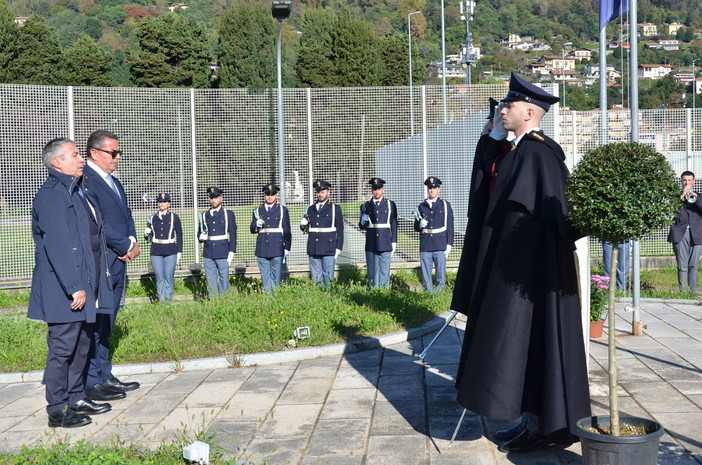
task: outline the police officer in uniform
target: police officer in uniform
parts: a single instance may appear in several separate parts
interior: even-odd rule
[[[366,231],[365,251],[366,256],[369,287],[389,287],[390,281],[390,268],[391,258],[395,251],[397,242],[397,209],[394,202],[384,197],[384,186],[386,182],[380,178],[373,178],[369,181],[372,191],[372,198],[361,205],[361,218],[359,224],[360,229]]]
[[[282,277],[283,261],[290,251],[291,245],[291,230],[288,209],[277,201],[279,186],[272,184],[267,184],[263,186],[264,201],[262,205],[254,209],[250,229],[251,233],[257,235],[255,255],[256,255],[261,276],[263,287],[266,292],[273,293],[274,289],[280,285]]]
[[[229,267],[236,251],[236,222],[234,213],[222,207],[222,189],[212,186],[207,189],[211,206],[209,210],[201,213],[199,220],[198,238],[203,244],[203,257],[208,293],[210,297],[222,295],[229,291]]]
[[[168,302],[173,301],[175,268],[181,257],[183,246],[183,239],[181,222],[178,215],[170,211],[171,199],[169,193],[159,193],[157,196],[158,212],[152,216],[144,232],[144,238],[152,243],[150,251],[150,256],[155,276],[158,297],[160,302]]]
[[[449,202],[439,197],[442,181],[436,177],[430,177],[423,181],[428,190],[428,196],[415,210],[414,230],[420,233],[420,257],[422,282],[426,291],[437,292],[442,291],[445,285],[445,277],[446,261],[453,245],[454,231],[454,219],[452,207]],[[436,287],[432,280],[432,267],[436,267]]]
[[[335,261],[343,249],[344,235],[344,225],[342,212],[340,207],[329,200],[329,196],[331,184],[318,178],[313,184],[317,195],[317,201],[308,207],[300,223],[301,230],[308,234],[307,251],[309,258],[310,268],[312,280],[319,285],[327,285],[334,279]]]

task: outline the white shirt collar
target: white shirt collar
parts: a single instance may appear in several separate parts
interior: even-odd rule
[[[103,180],[107,180],[106,179],[110,174],[106,172],[91,160],[89,159],[86,163],[99,174]]]
[[[522,139],[527,133],[536,132],[538,132],[542,130],[538,127],[531,129],[520,135],[511,141],[515,146],[519,144],[519,143]]]

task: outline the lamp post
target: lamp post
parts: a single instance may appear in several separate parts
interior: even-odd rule
[[[462,18],[466,23],[466,35],[465,39],[466,43],[464,62],[466,69],[466,86],[471,86],[471,64],[475,61],[472,53],[473,49],[472,36],[470,32],[469,24],[473,19],[475,4],[474,0],[461,0],[460,7],[460,11]],[[464,8],[464,2],[465,4],[465,11]]]
[[[409,86],[410,108],[410,117],[411,135],[414,135],[414,124],[413,101],[413,86],[412,63],[412,49],[411,26],[411,16],[422,13],[420,11],[416,11],[408,14],[408,49],[409,71]]]
[[[694,59],[692,62],[692,69],[693,79],[692,83],[693,103],[693,111],[696,107],[696,97],[697,89],[695,71],[695,63],[700,60],[699,59],[698,57],[698,59]]]
[[[272,17],[278,20],[277,37],[277,93],[278,127],[279,175],[280,173],[280,201],[281,205],[285,205],[286,196],[285,181],[284,140],[282,90],[282,74],[281,53],[282,31],[282,21],[290,16],[291,8],[291,0],[274,0],[272,3]]]
[[[446,62],[445,39],[445,25],[444,4],[444,0],[441,0],[441,36],[442,70],[442,97],[443,119],[443,123],[446,124],[447,122],[447,113],[446,90]]]
[[[571,42],[566,42],[562,44],[562,67],[563,74],[562,72],[563,89],[562,93],[563,95],[563,106],[565,109],[566,105],[566,86],[565,73],[566,69],[565,60],[565,47],[567,46],[571,46],[574,44]]]

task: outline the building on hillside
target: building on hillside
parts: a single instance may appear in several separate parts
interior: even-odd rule
[[[674,22],[667,25],[667,34],[673,36],[675,36],[680,29],[686,27],[682,24],[680,24],[676,22]]]
[[[592,51],[588,49],[583,48],[579,48],[569,52],[568,57],[572,57],[580,62],[583,60],[591,60],[592,58]]]
[[[168,7],[168,9],[172,12],[188,9],[188,6],[184,3],[171,3]]]
[[[531,63],[527,65],[527,69],[529,73],[539,76],[544,76],[549,75],[550,71],[546,66],[545,64],[536,62],[537,63]]]
[[[696,77],[693,81],[693,85],[692,90],[695,94],[699,94],[702,93],[702,78],[698,77]]]
[[[639,26],[639,30],[641,35],[646,37],[657,36],[658,34],[657,27],[655,24],[649,23],[644,23],[640,25]]]
[[[692,72],[688,71],[674,70],[676,71],[671,71],[670,75],[678,82],[686,86],[691,86],[694,78]]]
[[[587,66],[587,74],[592,77],[599,82],[600,74],[600,63],[592,63]],[[608,63],[606,66],[607,81],[612,82],[621,77],[621,74],[615,70],[614,65]]]
[[[549,71],[553,80],[561,82],[564,81],[568,82],[571,80],[575,79],[577,73],[573,70],[565,69],[566,70],[560,69],[553,69]]]
[[[481,44],[472,44],[472,50],[468,51],[468,55],[471,60],[470,62],[474,62],[484,57],[481,53]],[[466,52],[466,45],[464,42],[461,46],[461,53],[460,58],[462,62],[465,62]]]
[[[674,39],[660,39],[655,42],[649,42],[644,44],[644,48],[651,49],[660,49],[668,51],[676,51],[680,50],[681,46],[681,41]]]
[[[14,20],[15,24],[19,27],[23,27],[28,19],[30,17],[22,16],[17,16],[19,17],[15,17]]]
[[[575,70],[575,58],[566,56],[565,58],[561,56],[544,56],[539,59],[539,63],[544,64],[549,70],[556,69]]]
[[[505,38],[501,39],[500,44],[508,46],[509,48],[513,48],[513,46],[523,41],[520,35],[512,33],[510,33],[507,38]]]
[[[638,77],[646,79],[661,79],[666,76],[671,72],[671,66],[666,64],[640,64],[638,68]]]

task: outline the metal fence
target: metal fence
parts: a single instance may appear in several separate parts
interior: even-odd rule
[[[255,267],[255,236],[249,232],[252,209],[261,202],[261,185],[279,181],[276,89],[223,89],[215,90],[63,87],[0,85],[0,232],[0,283],[26,282],[31,276],[34,246],[31,237],[31,199],[47,175],[39,157],[42,146],[53,137],[72,137],[82,151],[89,134],[96,129],[108,129],[118,134],[124,153],[117,174],[124,184],[139,232],[155,209],[155,193],[169,192],[184,226],[185,243],[182,268],[201,262],[200,249],[195,236],[197,212],[209,207],[205,188],[214,184],[223,189],[225,206],[235,211],[238,227],[236,268]],[[305,238],[296,226],[305,207],[314,200],[313,179],[324,178],[332,184],[331,199],[342,206],[347,223],[345,247],[339,263],[363,263],[363,235],[356,227],[360,203],[371,195],[367,180],[375,175],[387,180],[386,195],[397,203],[400,217],[400,240],[394,262],[418,262],[418,235],[412,231],[411,212],[425,196],[423,181],[429,174],[443,179],[442,194],[455,209],[457,241],[449,259],[458,260],[465,228],[471,168],[475,146],[486,117],[489,97],[505,96],[506,85],[479,85],[444,89],[439,86],[376,88],[283,89],[285,191],[294,233],[289,265],[306,265]],[[700,169],[700,113],[687,110],[641,111],[641,140],[666,154],[676,172]],[[563,112],[555,105],[543,123],[543,130],[562,144],[570,167],[599,141],[599,112]],[[610,140],[627,140],[630,126],[629,112],[610,111],[609,116]],[[647,238],[642,245],[643,254],[671,255],[662,232]],[[147,250],[130,267],[130,272],[149,272],[149,259]],[[558,87],[550,84],[546,89],[557,94]]]

